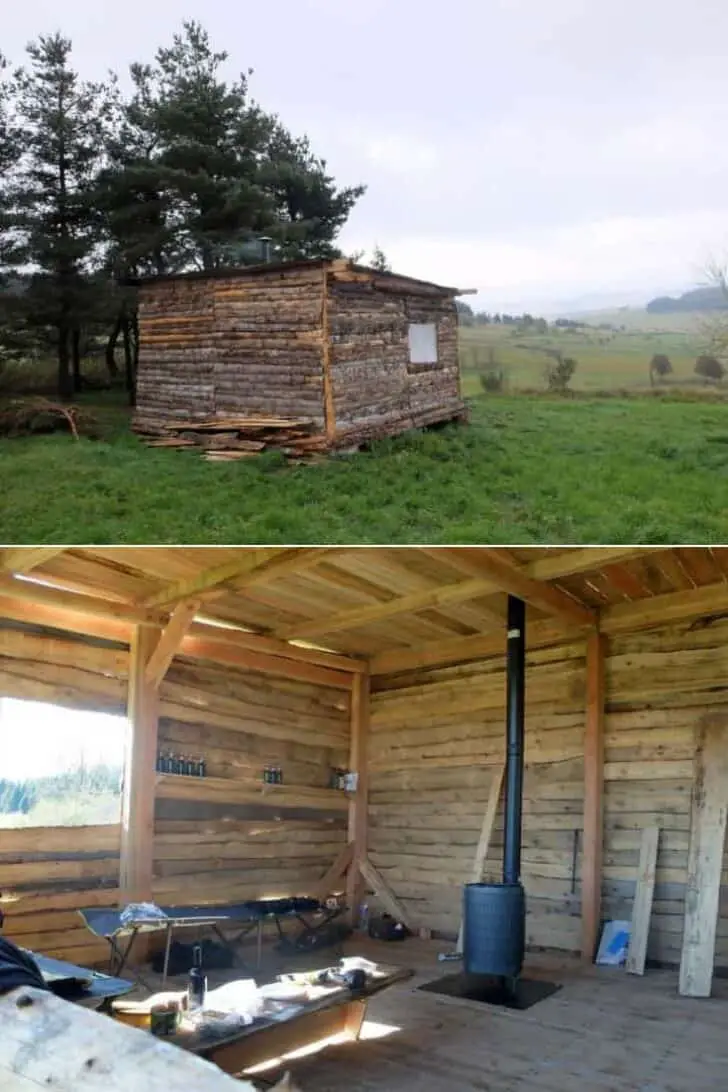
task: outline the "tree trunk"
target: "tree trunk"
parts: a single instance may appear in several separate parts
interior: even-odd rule
[[[119,368],[115,356],[115,352],[119,337],[122,331],[124,313],[122,309],[116,318],[114,326],[107,341],[105,352],[105,360],[110,379],[113,381],[119,376]]]
[[[81,391],[83,386],[83,379],[81,373],[81,331],[78,326],[74,326],[71,332],[72,373],[73,391],[76,393]]]
[[[73,395],[73,379],[71,371],[71,358],[69,348],[69,330],[65,322],[60,322],[58,329],[58,392],[61,400],[70,401]]]
[[[129,404],[134,407],[136,396],[136,378],[135,353],[132,332],[132,320],[130,316],[125,313],[122,319],[122,326],[125,366],[125,384],[129,399]]]

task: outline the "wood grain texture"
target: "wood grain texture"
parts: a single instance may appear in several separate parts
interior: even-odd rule
[[[632,915],[629,948],[625,968],[628,973],[640,975],[644,974],[655,884],[658,849],[660,834],[659,827],[651,826],[643,829],[640,850],[639,871],[637,881]]]

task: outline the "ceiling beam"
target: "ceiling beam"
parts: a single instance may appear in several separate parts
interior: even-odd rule
[[[703,617],[708,617],[728,612],[728,583],[721,582],[709,585],[618,604],[604,608],[600,613],[600,630],[608,636]]]
[[[188,600],[178,603],[166,626],[160,635],[146,663],[144,670],[144,681],[157,690],[172,662],[200,607],[200,600]]]
[[[44,564],[56,556],[64,552],[65,547],[22,547],[18,548],[6,548],[0,552],[0,572],[21,574],[27,573]]]
[[[559,616],[572,624],[593,628],[597,622],[597,613],[563,591],[533,578],[527,571],[510,557],[507,551],[488,547],[460,548],[444,548],[437,556],[465,574],[493,581],[499,590],[519,597],[529,604],[548,614]]]
[[[400,614],[413,613],[475,599],[485,595],[497,593],[500,589],[492,580],[471,579],[397,597],[390,600],[352,609],[338,614],[282,627],[274,633],[278,639],[305,639],[321,635],[327,635],[339,631],[356,629]]]
[[[438,667],[506,655],[506,631],[505,622],[501,631],[435,641],[418,647],[386,651],[373,657],[370,663],[370,675],[377,676],[401,673],[429,667]],[[563,643],[583,638],[583,631],[575,627],[568,628],[548,620],[540,620],[527,625],[527,646],[529,650]]]
[[[28,580],[20,579],[10,576],[0,575],[0,594],[30,603],[61,610],[69,610],[78,614],[92,615],[115,619],[133,625],[163,626],[167,623],[164,613],[148,610],[141,606],[73,592]],[[27,620],[32,621],[30,615]]]
[[[553,557],[547,556],[527,564],[524,568],[527,575],[536,580],[553,580],[577,574],[601,571],[606,566],[626,563],[666,549],[664,546],[650,547],[588,547],[556,553]]]
[[[192,577],[166,585],[142,601],[142,605],[149,607],[162,607],[190,597],[202,595],[206,598],[208,593],[222,594],[224,585],[234,581],[236,590],[248,586],[299,573],[320,563],[334,551],[342,551],[343,547],[283,548],[268,548],[240,547],[236,557],[217,566],[206,569]]]
[[[238,648],[227,642],[212,639],[206,640],[188,634],[182,641],[179,648],[179,654],[187,657],[212,661],[262,673],[275,675],[323,686],[350,691],[354,677],[351,672],[339,671],[300,661],[258,652],[243,648]]]

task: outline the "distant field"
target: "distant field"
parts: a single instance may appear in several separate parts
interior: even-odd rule
[[[649,363],[654,354],[661,353],[669,356],[674,372],[663,386],[705,385],[694,375],[695,358],[706,349],[704,324],[697,315],[651,315],[635,312],[595,313],[590,319],[582,315],[579,320],[627,326],[626,330],[613,331],[596,329],[569,331],[550,329],[547,334],[520,332],[514,327],[498,325],[463,327],[461,331],[461,361],[466,395],[475,395],[480,389],[478,374],[492,360],[506,375],[507,388],[513,390],[538,390],[545,388],[544,369],[549,359],[543,350],[560,350],[563,355],[575,358],[578,364],[572,384],[574,390],[595,391],[635,391],[649,387]]]

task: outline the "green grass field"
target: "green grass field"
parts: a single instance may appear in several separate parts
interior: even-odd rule
[[[672,363],[673,373],[662,387],[703,386],[702,382],[694,374],[695,358],[705,350],[705,332],[696,316],[649,316],[642,312],[628,312],[632,317],[625,330],[612,331],[596,329],[569,331],[551,329],[547,334],[524,333],[511,326],[492,325],[462,328],[461,357],[466,394],[473,395],[480,389],[478,373],[492,359],[505,373],[507,388],[511,390],[543,390],[545,386],[544,369],[549,359],[544,350],[557,350],[578,361],[572,385],[574,389],[595,392],[619,389],[630,392],[650,387],[649,363],[655,353],[666,354]],[[613,323],[625,315],[610,315]],[[641,327],[634,315],[642,315]],[[671,322],[650,322],[652,318]]]
[[[128,430],[128,412],[112,404],[100,409],[105,439],[76,441],[64,434],[0,441],[0,508],[4,544],[65,543],[281,543],[721,543],[728,540],[728,407],[720,403],[632,398],[555,398],[501,395],[474,399],[472,423],[377,443],[371,452],[292,467],[267,458],[211,465],[192,452],[145,448]]]

